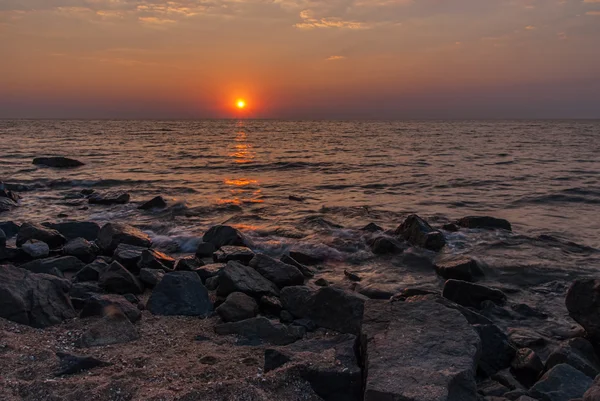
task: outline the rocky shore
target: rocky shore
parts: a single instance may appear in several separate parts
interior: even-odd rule
[[[386,261],[405,260],[405,268],[420,272],[427,283],[438,280],[438,288],[417,282],[398,293],[361,285],[362,276],[350,266],[343,268],[344,289],[320,276],[330,262],[321,255],[296,249],[280,254],[262,254],[242,231],[228,225],[216,225],[205,232],[194,255],[166,254],[154,248],[152,239],[139,228],[115,221],[100,225],[92,221],[28,222],[0,221],[0,400],[204,400],[449,401],[545,401],[600,401],[600,277],[552,280],[534,288],[550,302],[563,305],[554,315],[523,301],[520,290],[510,285],[487,284],[487,277],[494,274],[481,261],[466,256],[448,257],[439,253],[447,246],[447,234],[470,229],[512,231],[509,221],[485,216],[468,216],[438,228],[412,214],[388,231],[372,223],[363,228],[363,239],[375,257]],[[81,196],[93,205],[118,205],[131,202],[128,194],[82,192]],[[0,187],[0,211],[18,207],[19,195],[4,185]],[[166,200],[158,197],[139,205],[140,211],[166,207]],[[409,261],[401,258],[415,248],[427,251],[430,259]],[[53,167],[76,168],[76,161],[37,161]]]

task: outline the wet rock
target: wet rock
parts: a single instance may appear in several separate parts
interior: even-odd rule
[[[311,266],[317,265],[323,262],[325,258],[319,255],[305,253],[304,251],[293,250],[288,253],[290,257],[295,260],[299,263],[304,265]]]
[[[233,246],[227,245],[219,248],[213,255],[213,259],[215,263],[226,263],[230,261],[237,261],[243,264],[247,265],[254,256],[254,253],[248,248],[244,246]]]
[[[20,228],[20,226],[15,223],[11,221],[6,221],[4,222],[0,222],[0,230],[4,232],[7,239],[14,237],[18,232]]]
[[[97,244],[106,254],[112,254],[118,246],[120,244],[126,244],[145,248],[149,248],[152,244],[150,238],[145,234],[139,230],[129,225],[118,223],[108,223],[103,226],[98,235]]]
[[[58,370],[55,374],[55,376],[72,375],[98,367],[103,367],[110,366],[110,363],[88,356],[73,355],[61,352],[57,352],[56,354],[60,360]]]
[[[23,269],[5,265],[0,267],[0,317],[22,324],[38,328],[42,328],[61,323],[62,321],[75,317],[75,312],[71,304],[68,294],[70,283],[57,277],[43,274],[35,274]]]
[[[511,365],[511,371],[514,375],[524,386],[529,387],[536,383],[538,379],[544,371],[544,364],[538,355],[532,350],[528,348],[522,348],[517,351]]]
[[[482,345],[482,351],[478,366],[478,371],[485,377],[490,376],[497,372],[510,366],[511,362],[515,356],[516,352],[515,348],[511,345],[506,334],[498,327],[492,324],[486,325],[474,325],[474,328],[480,336]]]
[[[349,280],[355,282],[360,282],[362,279],[358,274],[351,272],[345,269],[344,272],[344,276]]]
[[[256,254],[249,263],[249,266],[253,268],[264,277],[268,280],[272,282],[280,288],[296,285],[300,285],[304,283],[304,276],[299,269],[294,266],[284,263],[263,254]]]
[[[525,318],[532,318],[547,319],[548,315],[536,309],[535,309],[528,305],[523,303],[518,304],[511,304],[511,309],[521,315]]]
[[[207,257],[212,257],[212,256],[216,250],[217,249],[213,243],[207,242],[200,242],[196,250],[196,256],[199,260],[200,259]]]
[[[83,307],[80,313],[80,318],[83,318],[95,316],[106,316],[114,312],[115,308],[125,315],[133,324],[141,319],[141,312],[130,302],[123,296],[119,295],[107,294],[103,295],[95,294],[86,299]]]
[[[288,255],[283,255],[280,259],[281,262],[296,267],[305,277],[309,278],[314,277],[315,272],[311,268],[300,263]]]
[[[172,272],[165,275],[153,291],[147,303],[147,307],[150,312],[155,315],[165,315],[200,316],[204,317],[209,315],[213,311],[213,306],[209,298],[208,291],[196,273],[192,272]]]
[[[456,303],[466,307],[481,308],[481,303],[488,300],[498,304],[503,304],[506,300],[506,296],[502,291],[484,286],[463,281],[455,280],[452,279],[447,281],[444,286],[442,296]]]
[[[216,293],[221,296],[226,296],[233,292],[242,292],[255,298],[259,298],[263,295],[279,295],[279,291],[276,285],[265,278],[253,268],[245,266],[240,263],[235,261],[230,261],[219,273],[219,286]]]
[[[75,282],[98,281],[101,275],[108,267],[108,263],[102,259],[97,259],[85,266],[74,275],[73,280]]]
[[[490,378],[500,383],[512,391],[521,390],[521,393],[517,395],[517,392],[516,392],[510,396],[505,394],[503,395],[507,398],[515,399],[522,395],[525,395],[526,393],[523,386],[513,375],[509,369],[504,369],[491,376]]]
[[[372,299],[389,300],[394,294],[395,290],[390,288],[385,285],[375,284],[365,285],[367,286],[360,285],[355,288],[356,292],[369,298]]]
[[[62,271],[63,272],[72,271],[76,272],[82,269],[85,265],[83,262],[76,258],[71,256],[65,256],[61,257],[55,257],[35,260],[24,264],[20,266],[21,268],[35,273],[56,274],[56,270],[60,272],[59,276],[62,276]]]
[[[255,317],[258,312],[258,306],[255,300],[247,295],[239,292],[235,292],[228,295],[226,299],[216,310],[216,311],[224,322],[235,322]]]
[[[49,167],[58,168],[70,168],[79,167],[85,165],[83,162],[71,158],[58,156],[51,157],[38,157],[34,158],[32,164],[37,165],[41,165]]]
[[[33,259],[37,259],[44,258],[48,257],[50,250],[49,246],[44,242],[40,241],[33,239],[35,240],[29,240],[22,245],[21,249]]]
[[[362,365],[366,372],[364,401],[394,400],[413,401],[447,400],[476,401],[475,369],[480,349],[480,338],[460,313],[428,300],[417,302],[394,302],[369,300],[365,304],[365,310],[361,333],[361,351]]]
[[[153,249],[147,249],[142,252],[140,260],[138,266],[140,268],[154,269],[173,270],[175,265],[175,259],[161,252],[157,251]]]
[[[567,364],[559,364],[554,367],[543,375],[541,379],[529,390],[529,395],[542,401],[566,401],[577,398],[581,398],[588,389],[592,383],[592,379],[576,369]]]
[[[452,223],[447,223],[442,226],[443,229],[449,232],[457,232],[459,231],[459,227],[456,224]]]
[[[435,265],[436,273],[446,279],[453,279],[467,281],[472,281],[477,277],[484,276],[483,271],[475,259],[465,257],[447,257],[436,260]]]
[[[289,200],[299,202],[303,202],[307,199],[305,197],[290,195],[288,197]]]
[[[16,193],[7,188],[6,184],[0,181],[0,198],[5,198],[14,202],[17,203],[19,202],[20,196]]]
[[[16,244],[19,248],[28,241],[31,240],[36,240],[44,242],[52,249],[58,248],[64,245],[66,238],[57,231],[36,223],[24,223],[20,228],[17,235]]]
[[[147,248],[122,243],[118,245],[113,254],[113,258],[130,271],[134,273],[138,273],[140,269],[140,262],[143,252],[147,250]]]
[[[216,263],[212,264],[206,264],[192,270],[194,272],[200,277],[203,282],[206,282],[209,278],[216,277],[219,273],[226,265],[221,263]]]
[[[246,338],[252,344],[268,343],[278,345],[286,345],[294,342],[302,338],[304,334],[304,329],[297,327],[290,327],[275,321],[270,320],[264,317],[256,317],[236,322],[225,323],[215,326],[215,333],[222,335],[226,335],[235,334]]]
[[[174,269],[177,271],[192,271],[200,267],[205,265],[205,263],[201,260],[197,258],[192,256],[193,257],[188,257],[179,259],[176,263]]]
[[[90,347],[111,345],[116,344],[127,343],[139,339],[139,334],[134,326],[125,315],[116,308],[100,320],[92,325],[89,329],[84,332],[77,342],[78,347]]]
[[[321,287],[325,287],[330,285],[328,281],[327,280],[323,278],[318,278],[320,279],[315,280],[314,284]]]
[[[445,246],[445,238],[441,232],[433,229],[425,220],[416,215],[411,215],[396,229],[395,234],[401,236],[410,243],[416,246],[434,251],[438,251]]]
[[[103,194],[99,193],[95,193],[89,196],[88,199],[89,204],[106,205],[125,204],[130,201],[130,194],[123,192],[107,192]]]
[[[390,254],[395,254],[402,253],[406,247],[400,242],[395,239],[382,236],[375,238],[369,242],[370,247],[372,252],[377,255]]]
[[[143,268],[140,270],[139,277],[140,281],[150,288],[154,288],[161,281],[165,274],[165,271],[162,269],[155,269]]]
[[[98,236],[100,229],[100,227],[98,223],[86,221],[67,221],[69,222],[53,223],[43,223],[43,225],[59,232],[68,240],[79,238],[82,238],[88,241],[94,241]]]
[[[167,203],[163,197],[161,196],[157,196],[152,199],[142,204],[137,208],[143,210],[159,209],[163,209],[167,207]]]
[[[3,212],[7,212],[13,209],[18,206],[18,204],[12,200],[8,198],[0,197],[0,213]]]
[[[3,230],[0,229],[0,248],[4,248],[6,247],[7,237]]]
[[[594,342],[600,343],[600,280],[590,279],[579,279],[573,283],[567,292],[565,303],[571,317],[583,327]]]
[[[241,232],[232,227],[224,225],[217,225],[210,228],[204,235],[202,241],[205,243],[212,243],[216,249],[229,245],[234,246],[247,246],[251,245]]]
[[[376,224],[374,223],[370,223],[360,229],[362,230],[361,231],[371,232],[372,233],[384,231],[384,229]]]
[[[467,216],[457,221],[456,224],[461,227],[475,229],[473,228],[488,229],[503,229],[508,231],[512,231],[511,223],[506,220],[487,216]]]
[[[65,255],[73,256],[77,258],[86,263],[90,263],[94,261],[96,257],[99,252],[97,245],[83,238],[76,238],[71,240],[64,246],[63,251]]]
[[[272,296],[262,296],[259,303],[259,307],[262,313],[267,315],[274,316],[279,316],[283,308],[281,301],[279,298]]]
[[[141,294],[143,291],[143,285],[139,280],[117,261],[113,261],[109,266],[102,274],[100,277],[99,283],[108,293],[125,294],[129,293],[136,294]]]
[[[560,345],[548,358],[546,362],[546,369],[548,370],[557,365],[563,363],[568,364],[593,379],[600,374],[600,361],[596,355],[594,347],[591,343],[583,338],[573,338]]]

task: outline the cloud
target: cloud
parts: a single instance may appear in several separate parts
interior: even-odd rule
[[[329,57],[325,60],[330,61],[337,61],[342,60],[347,58],[344,56],[334,55]]]

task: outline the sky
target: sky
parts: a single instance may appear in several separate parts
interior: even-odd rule
[[[0,118],[223,118],[380,119],[600,118],[600,0],[156,0],[0,0]],[[245,99],[246,107],[239,111],[235,106],[237,99]]]

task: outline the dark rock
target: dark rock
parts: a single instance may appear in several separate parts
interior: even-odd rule
[[[173,270],[175,265],[175,259],[161,252],[157,251],[153,249],[147,249],[142,252],[141,257],[139,263],[139,268]]]
[[[3,230],[0,229],[0,248],[4,248],[6,247],[7,237]]]
[[[57,257],[35,260],[24,264],[20,266],[23,269],[36,273],[43,273],[50,274],[56,269],[61,272],[74,271],[76,272],[82,269],[85,265],[82,261],[72,256],[64,256],[62,257]]]
[[[396,400],[409,401],[438,400],[476,401],[475,369],[480,349],[480,338],[460,313],[430,300],[415,302],[394,302],[369,300],[365,304],[365,310],[361,333],[362,368],[367,372],[364,387],[364,401]]]
[[[264,342],[277,345],[286,345],[294,342],[302,338],[304,334],[304,329],[297,327],[289,327],[275,321],[270,320],[264,317],[256,317],[245,320],[221,324],[215,327],[215,333],[222,335],[226,335],[235,334],[246,338],[252,344],[259,344]]]
[[[279,298],[272,296],[263,296],[260,298],[259,307],[263,314],[274,316],[279,316],[283,308],[281,301]]]
[[[161,196],[157,196],[152,199],[144,203],[137,208],[143,210],[159,209],[163,209],[167,207],[167,203],[163,197]]]
[[[236,292],[228,295],[227,299],[216,309],[216,311],[224,322],[235,322],[255,317],[258,312],[258,305],[254,299],[243,293]]]
[[[71,240],[64,246],[63,251],[65,255],[73,256],[77,258],[86,263],[90,263],[95,260],[96,257],[99,252],[99,248],[93,243],[83,238],[76,238]]]
[[[509,367],[516,353],[515,349],[510,343],[506,334],[499,328],[495,325],[473,325],[482,340],[482,351],[478,366],[478,370],[484,377],[488,377],[501,370]]]
[[[544,370],[544,364],[538,355],[532,350],[528,348],[523,348],[518,350],[511,364],[511,371],[518,380],[525,386],[529,388],[536,382]]]
[[[434,251],[438,251],[445,246],[445,238],[441,232],[433,229],[425,220],[416,215],[409,215],[406,219],[396,230],[394,234],[399,235],[412,244],[420,247]]]
[[[217,276],[222,269],[227,265],[220,263],[216,263],[214,264],[206,264],[192,270],[193,272],[197,273],[203,282],[205,282],[210,278]]]
[[[212,312],[213,306],[209,298],[208,291],[196,273],[192,272],[172,272],[165,275],[153,291],[151,296],[148,301],[147,307],[150,312],[155,315],[207,316]]]
[[[67,221],[69,222],[53,223],[43,223],[43,225],[59,232],[68,240],[79,238],[82,238],[88,241],[94,241],[98,236],[100,229],[100,227],[98,223],[86,221]]]
[[[227,245],[219,248],[213,255],[213,259],[215,263],[226,263],[230,261],[237,261],[243,264],[247,265],[254,256],[254,252],[252,252],[249,248],[242,246],[233,246]]]
[[[321,287],[325,287],[330,285],[328,281],[327,280],[323,278],[318,278],[320,279],[315,280],[314,284]]]
[[[31,257],[24,252],[21,248],[7,247],[0,247],[0,263],[20,264],[31,261]]]
[[[469,216],[460,219],[456,223],[458,226],[466,228],[497,229],[503,229],[508,231],[512,231],[511,224],[507,220],[486,216]]]
[[[74,275],[73,280],[74,282],[97,281],[99,280],[102,273],[108,268],[108,264],[102,259],[96,259],[91,263],[85,266]]]
[[[291,357],[285,353],[280,350],[266,348],[264,358],[265,358],[263,372],[267,373],[278,368],[291,361]]]
[[[75,312],[68,296],[70,282],[50,275],[30,273],[26,270],[10,266],[0,266],[0,317],[22,324],[38,328],[42,328],[57,324],[67,319],[75,317]]]
[[[90,298],[97,295],[101,295],[105,293],[98,283],[94,282],[83,282],[81,283],[73,283],[69,291],[69,296],[80,300],[84,302],[85,301]],[[83,302],[81,306],[83,308]]]
[[[600,280],[590,279],[579,279],[572,284],[567,293],[565,302],[570,316],[585,329],[590,338],[596,343],[600,343]]]
[[[369,244],[372,252],[377,255],[402,253],[405,249],[402,243],[395,239],[383,236],[379,236],[381,237],[374,238]]]
[[[20,196],[16,193],[7,188],[5,184],[2,182],[0,182],[0,198],[5,198],[16,203],[18,203],[19,202]]]
[[[44,258],[48,257],[50,250],[48,245],[44,242],[33,239],[34,240],[29,240],[22,245],[21,249],[33,259],[37,259]]]
[[[241,264],[238,262],[232,261],[219,271],[219,286],[216,293],[221,296],[226,296],[233,292],[242,292],[255,298],[258,298],[263,295],[273,295],[277,296],[279,293],[277,286],[265,278],[253,268]]]
[[[279,316],[281,323],[288,324],[289,324],[293,323],[294,319],[294,317],[292,314],[285,310],[282,310]]]
[[[511,390],[499,382],[490,379],[486,379],[478,384],[478,393],[486,397],[485,400],[487,401],[491,399],[488,397],[493,397],[494,401],[498,397],[503,396],[507,392]],[[506,400],[503,397],[502,400]]]
[[[80,318],[83,318],[95,316],[104,316],[113,314],[115,308],[125,315],[133,324],[141,319],[141,312],[130,302],[123,296],[117,295],[107,294],[105,295],[93,295],[86,300],[80,314]]]
[[[140,300],[136,295],[132,294],[124,294],[123,296],[126,300],[132,304],[137,305],[139,308]],[[143,310],[142,308],[141,310]]]
[[[319,255],[309,254],[301,251],[295,250],[289,251],[289,256],[296,261],[301,264],[311,266],[317,265],[323,262],[325,258]]]
[[[583,401],[600,401],[600,377],[597,377],[594,381],[592,386],[586,392],[583,397]]]
[[[459,231],[459,227],[456,224],[452,223],[447,223],[442,226],[443,229],[449,232],[457,232]]]
[[[538,310],[537,310],[526,304],[521,303],[519,304],[510,304],[512,310],[518,313],[526,318],[532,318],[547,319],[548,315]]]
[[[216,249],[229,245],[234,246],[248,246],[250,245],[249,241],[245,238],[241,232],[232,227],[224,225],[217,225],[210,228],[204,235],[202,241],[206,243],[212,243]]]
[[[370,223],[360,229],[362,230],[361,231],[371,232],[372,233],[384,231],[384,229],[376,224],[374,223]]]
[[[502,291],[484,286],[463,281],[455,280],[447,280],[444,286],[442,295],[446,298],[463,306],[468,307],[481,308],[481,302],[488,300],[498,304],[503,304],[506,300],[506,296]]]
[[[185,257],[187,258],[182,258],[177,261],[174,268],[177,271],[192,271],[200,267],[205,265],[205,263],[201,260],[196,257]]]
[[[66,157],[54,156],[52,157],[38,157],[34,158],[32,163],[35,165],[43,165],[48,167],[59,168],[70,168],[79,167],[84,165],[84,163],[75,159],[70,158]]]
[[[138,273],[140,269],[140,263],[143,252],[147,250],[147,248],[122,243],[118,245],[113,254],[113,258],[130,271],[134,273]]]
[[[582,338],[573,338],[560,345],[548,358],[546,362],[546,369],[548,370],[559,364],[565,363],[577,369],[588,376],[593,379],[600,374],[600,362],[595,352],[594,346],[588,341]]]
[[[445,257],[447,258],[442,258],[436,261],[435,266],[437,274],[446,279],[452,279],[468,281],[473,281],[475,277],[479,277],[483,276],[483,271],[475,259],[464,257]]]
[[[517,390],[524,390],[523,386],[513,375],[509,369],[504,369],[491,376],[490,378],[502,384],[512,391]],[[526,394],[526,391],[522,391],[519,395],[512,397],[515,399],[522,395]],[[509,396],[505,395],[503,396],[510,398]]]
[[[304,197],[297,196],[291,195],[289,195],[288,198],[289,200],[299,202],[303,202],[307,199]]]
[[[142,283],[117,261],[113,261],[109,266],[102,274],[100,277],[99,283],[108,293],[124,294],[128,293],[137,294],[141,294],[143,291],[143,287]]]
[[[213,243],[207,242],[200,242],[196,250],[196,257],[200,259],[203,258],[208,257],[212,257],[212,256],[216,250],[217,249]]]
[[[356,292],[369,298],[372,299],[389,300],[394,295],[394,289],[388,289],[385,285],[375,284],[365,285],[367,286],[360,285],[355,288]]]
[[[18,206],[18,204],[12,200],[8,198],[0,197],[0,213],[2,212],[6,212],[11,210]]]
[[[103,367],[110,366],[111,364],[89,356],[83,356],[73,355],[61,352],[57,352],[56,354],[60,360],[58,371],[54,374],[57,376],[70,375],[75,374],[98,367]]]
[[[264,277],[268,280],[272,282],[280,288],[296,285],[300,285],[304,283],[304,275],[296,267],[279,261],[263,254],[257,254],[252,259],[248,265],[253,268]]]
[[[86,347],[103,346],[116,344],[127,343],[139,339],[139,334],[128,318],[115,307],[113,311],[94,324],[84,332],[77,342],[78,347]]]
[[[150,238],[145,234],[139,230],[126,224],[116,223],[109,223],[104,225],[100,231],[96,242],[103,251],[108,254],[112,254],[118,246],[120,244],[125,244],[147,248],[149,248],[152,244]]]
[[[363,279],[358,275],[345,269],[344,272],[345,277],[349,280],[355,282],[359,282]]]
[[[128,203],[130,200],[130,194],[123,192],[107,192],[103,194],[95,193],[89,196],[88,199],[89,204],[107,205],[124,204]]]
[[[291,313],[297,317],[303,317],[309,315],[311,308],[309,302],[314,295],[314,291],[305,286],[295,286],[291,287],[286,287],[281,293],[280,299],[284,309],[288,309],[290,313]]]
[[[567,401],[573,399],[582,397],[593,381],[588,376],[567,364],[559,364],[554,367],[543,375],[539,381],[529,390],[529,395],[542,401]]]
[[[283,255],[280,259],[280,261],[286,264],[291,265],[297,268],[305,277],[309,278],[314,277],[314,272],[311,268],[300,263],[288,255]]]
[[[318,326],[312,320],[305,318],[301,319],[297,319],[293,320],[292,325],[297,326],[299,326],[305,328],[307,332],[313,332],[317,330]]]
[[[466,308],[436,294],[431,295],[425,295],[421,297],[426,298],[431,298],[436,302],[441,304],[451,309],[454,309],[458,311],[466,318],[469,323],[473,325],[477,324],[484,325],[492,324],[492,321],[486,317],[468,308]]]
[[[206,279],[205,284],[206,288],[210,291],[216,291],[219,285],[219,276],[214,276]]]
[[[165,271],[161,269],[155,269],[143,268],[140,270],[139,277],[140,281],[150,288],[154,288],[162,279],[164,277]]]
[[[7,221],[5,222],[0,222],[0,230],[4,232],[6,236],[7,240],[15,236],[18,232],[20,228],[20,226],[15,223],[11,221]]]
[[[16,243],[18,247],[20,247],[29,240],[36,240],[44,242],[52,249],[58,248],[64,245],[66,238],[57,231],[36,223],[24,223],[20,228],[17,235]]]

